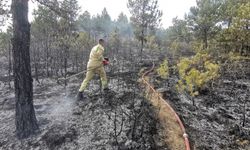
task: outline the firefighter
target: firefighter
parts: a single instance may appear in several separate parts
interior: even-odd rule
[[[101,79],[102,87],[103,91],[109,90],[108,89],[108,83],[106,73],[103,66],[108,64],[108,58],[104,58],[103,56],[104,50],[104,46],[105,42],[104,39],[99,39],[98,44],[92,48],[92,49],[90,53],[89,60],[87,66],[87,71],[86,76],[81,85],[79,91],[77,95],[77,99],[80,100],[82,100],[84,96],[83,93],[86,88],[88,84],[95,74],[97,74],[99,75]]]

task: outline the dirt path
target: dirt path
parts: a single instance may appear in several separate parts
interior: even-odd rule
[[[176,116],[175,112],[167,102],[163,99],[161,94],[155,90],[153,86],[150,82],[150,75],[147,74],[151,72],[150,70],[143,74],[142,79],[142,83],[145,87],[146,96],[149,101],[154,107],[155,111],[157,112],[157,116],[156,116],[159,120],[163,128],[161,130],[162,134],[165,135],[165,141],[172,150],[179,150],[190,149],[189,145],[188,138],[186,138],[186,143],[185,143],[183,135],[187,133],[183,132],[184,128],[182,129],[178,123],[177,119],[180,117]],[[154,67],[154,65],[151,70],[153,71]]]

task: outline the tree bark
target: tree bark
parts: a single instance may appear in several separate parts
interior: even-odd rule
[[[29,136],[35,132],[38,128],[38,126],[33,105],[33,89],[31,72],[30,59],[30,25],[28,21],[28,0],[12,0],[12,4],[13,24],[13,61],[14,83],[15,90],[16,112],[15,119],[16,129],[16,133],[19,138],[25,138]]]
[[[67,75],[67,65],[68,63],[67,56],[68,58],[67,54],[68,50],[66,49],[68,49],[66,46],[64,54],[64,74],[65,82],[64,83],[66,88],[67,84],[67,79],[66,81]]]
[[[38,69],[39,59],[38,61],[39,57],[39,48],[36,48],[35,52],[34,53],[34,61],[35,75],[35,81],[36,79],[37,83],[41,84],[40,83],[38,75]]]
[[[145,34],[144,36],[144,29],[142,29],[141,42],[141,49],[140,53],[141,57],[140,55],[141,59],[142,62],[142,56],[143,58],[142,54],[143,55],[144,41],[145,36],[144,38]]]
[[[8,72],[9,79],[8,83],[9,85],[9,89],[11,89],[11,85],[12,75],[11,77],[12,66],[11,53],[11,41],[9,41],[8,47],[9,53],[8,57],[9,61],[9,65]]]
[[[203,38],[204,45],[204,49],[207,49],[208,47],[208,41],[207,34],[208,32],[206,28],[204,30],[204,40]]]
[[[49,46],[48,41],[49,37],[46,37],[45,46],[45,50],[46,56],[45,60],[46,66],[46,76],[49,77],[50,76],[49,71],[49,61],[48,63],[49,59],[49,48],[48,44]]]

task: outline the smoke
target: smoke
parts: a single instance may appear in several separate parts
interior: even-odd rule
[[[76,100],[76,98],[69,95],[70,91],[69,92],[68,88],[65,88],[64,94],[63,92],[60,96],[54,98],[58,98],[58,100],[54,100],[57,102],[55,102],[53,107],[51,108],[51,112],[50,116],[55,117],[55,119],[59,121],[62,120],[62,121],[71,116],[74,104]]]

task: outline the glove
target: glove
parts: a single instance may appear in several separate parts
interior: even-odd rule
[[[103,65],[108,65],[109,63],[109,61],[105,60],[103,61]]]

